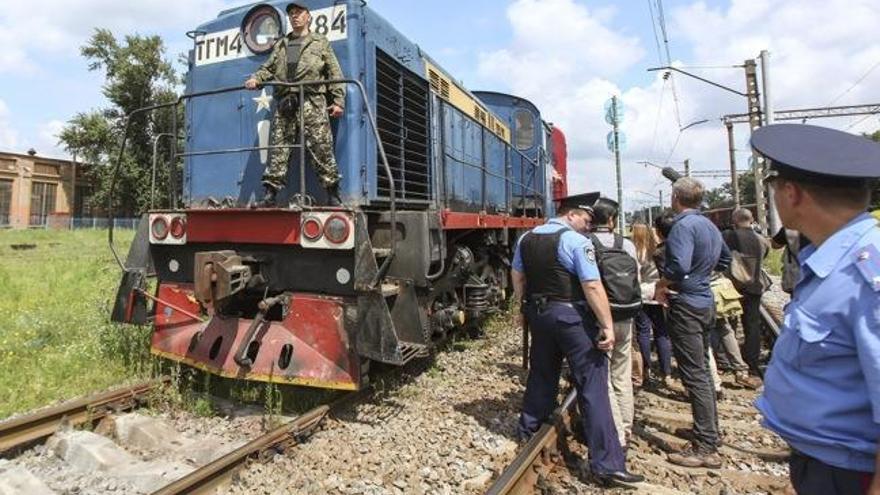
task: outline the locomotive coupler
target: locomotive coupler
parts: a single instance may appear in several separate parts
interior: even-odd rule
[[[208,307],[237,293],[246,288],[252,277],[252,268],[244,263],[241,256],[234,251],[218,251],[200,252],[195,254],[195,266],[194,270],[195,294],[196,299],[204,305]]]
[[[263,299],[258,304],[258,312],[249,326],[241,343],[234,356],[235,362],[243,367],[252,367],[256,352],[250,352],[252,345],[255,341],[256,334],[261,324],[266,321],[265,318],[270,309],[279,303],[285,305],[289,304],[290,298],[290,294],[283,294],[276,296]]]

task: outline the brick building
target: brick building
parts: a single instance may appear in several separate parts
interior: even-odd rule
[[[42,157],[31,151],[27,154],[0,152],[0,228],[15,228],[44,227],[67,228],[70,224],[71,216],[78,218],[94,216],[94,212],[90,200],[92,188],[84,174],[84,164],[64,160]]]

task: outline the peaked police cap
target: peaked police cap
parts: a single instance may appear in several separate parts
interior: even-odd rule
[[[824,127],[800,124],[774,124],[757,129],[752,135],[751,144],[754,149],[769,160],[768,177],[776,176],[802,182],[817,183],[861,183],[867,180],[880,177],[880,144],[862,136]]]
[[[590,192],[587,193],[572,195],[559,199],[559,207],[578,208],[592,213],[592,208],[594,204],[600,196],[600,192]]]

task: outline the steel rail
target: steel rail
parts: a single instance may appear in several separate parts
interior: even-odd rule
[[[64,424],[79,425],[95,421],[117,411],[134,409],[140,405],[146,395],[169,382],[167,377],[74,400],[30,414],[0,422],[0,453],[52,435]]]
[[[531,493],[537,478],[538,471],[544,470],[549,471],[550,467],[544,460],[546,453],[555,449],[555,444],[565,428],[565,422],[573,409],[576,402],[576,390],[572,389],[564,399],[561,406],[555,410],[550,421],[542,425],[516,457],[489,488],[486,492],[487,495],[498,495]]]
[[[248,460],[278,446],[295,444],[312,430],[330,413],[353,401],[368,396],[372,390],[368,388],[358,392],[346,395],[330,404],[318,406],[290,421],[262,435],[243,446],[193,471],[189,474],[156,491],[151,495],[203,494],[214,493],[215,489],[224,484],[237,470],[246,465]]]

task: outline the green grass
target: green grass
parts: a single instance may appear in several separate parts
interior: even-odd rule
[[[0,231],[0,371],[0,418],[58,401],[71,398],[148,376],[152,362],[148,355],[148,329],[109,323],[109,313],[121,271],[113,259],[106,242],[107,232],[102,230],[56,231],[25,231]],[[116,240],[123,258],[134,235],[134,231],[116,231]],[[35,244],[33,249],[13,250],[12,245]]]

